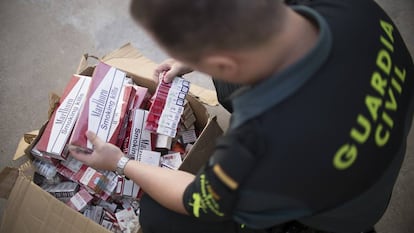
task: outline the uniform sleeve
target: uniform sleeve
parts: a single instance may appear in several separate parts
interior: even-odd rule
[[[183,198],[183,202],[188,213],[197,218],[208,221],[223,221],[231,219],[237,200],[238,191],[244,181],[249,175],[258,160],[261,156],[261,152],[264,148],[258,143],[256,127],[250,123],[249,126],[231,133],[221,138],[218,142],[214,153],[208,162],[198,174],[195,179],[186,189]]]

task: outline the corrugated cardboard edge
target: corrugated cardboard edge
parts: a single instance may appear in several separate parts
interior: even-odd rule
[[[180,170],[186,171],[193,174],[196,174],[202,166],[206,163],[213,153],[215,149],[216,141],[211,139],[213,138],[215,139],[223,134],[223,131],[219,125],[217,124],[216,117],[211,117],[206,126],[196,142],[193,147],[189,154],[190,155],[192,151],[196,151],[196,156],[187,156],[180,167]],[[210,137],[205,137],[206,133]]]
[[[0,180],[2,195],[8,199],[0,227],[0,232],[17,233],[50,233],[60,232],[63,233],[81,233],[110,232],[101,226],[86,218],[78,212],[67,207],[67,205],[59,201],[36,185],[31,182],[32,167],[28,155],[31,149],[38,139],[37,135],[41,135],[45,125],[38,131],[27,133],[18,144],[14,158],[14,166],[19,167],[19,170],[12,168],[1,173],[0,177],[5,177]],[[194,104],[197,97],[190,95],[188,99],[196,115],[198,121],[203,123],[197,127],[204,128],[200,136],[209,134],[209,138],[197,142],[184,161],[181,169],[195,174],[201,166],[206,162],[211,155],[214,148],[215,141],[210,139],[222,134],[223,132],[217,123],[215,117],[209,118],[207,110],[202,104]],[[143,78],[137,84],[155,88],[155,83],[150,79],[153,69],[149,69],[145,75],[136,74],[136,71],[127,73]],[[91,74],[93,70],[89,65],[87,60],[90,56],[86,54],[82,57],[78,68],[77,73],[82,74]],[[154,64],[139,53],[140,63],[136,64],[138,70],[142,69],[145,65],[145,59]],[[133,54],[133,50],[137,51],[129,43],[122,48],[127,48]],[[107,58],[119,62],[119,60],[108,55]],[[135,63],[130,63],[133,59],[125,63],[130,65]],[[197,155],[189,156],[196,151]],[[203,102],[202,98],[197,98]]]
[[[109,233],[109,231],[85,217],[71,208],[68,208],[66,204],[59,201],[49,194],[45,192],[39,187],[33,183],[23,175],[19,175],[17,178],[9,197],[2,221],[0,227],[0,232],[15,233],[86,233],[84,232],[92,233],[105,232]]]
[[[14,185],[19,174],[19,173],[17,168],[5,167],[0,173],[0,198],[7,199],[9,198],[11,191]]]
[[[127,44],[103,57],[102,61],[108,64],[118,68],[122,70],[128,70],[132,74],[139,77],[152,81],[153,73],[157,66],[156,63],[147,58],[129,43]],[[191,84],[190,89],[190,94],[196,97],[203,103],[213,106],[217,106],[218,104],[217,96],[215,91],[204,88],[194,84]]]

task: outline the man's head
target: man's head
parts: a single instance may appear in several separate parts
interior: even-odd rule
[[[278,0],[132,0],[131,7],[131,14],[155,39],[172,57],[197,67],[201,59],[216,55],[212,61],[221,70],[220,66],[233,66],[232,61],[221,55],[244,50],[249,50],[268,42],[279,29],[285,13],[282,1]],[[214,75],[221,75],[208,67],[207,73]]]

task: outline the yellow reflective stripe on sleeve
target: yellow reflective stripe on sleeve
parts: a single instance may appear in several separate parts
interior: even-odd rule
[[[214,165],[213,170],[214,172],[221,181],[231,189],[234,190],[238,188],[238,183],[233,179],[225,173],[219,164],[215,164],[217,165]]]

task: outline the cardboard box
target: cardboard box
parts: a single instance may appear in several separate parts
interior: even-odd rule
[[[18,146],[13,160],[14,168],[5,168],[0,174],[0,198],[8,199],[0,227],[0,232],[17,233],[100,233],[109,231],[77,212],[42,189],[31,181],[34,173],[28,154],[36,141],[37,136],[44,131],[45,125],[39,130],[25,134]],[[191,94],[187,98],[197,118],[196,128],[202,129],[201,134],[181,166],[181,170],[196,173],[200,167],[204,164],[212,153],[215,145],[215,138],[224,133],[217,123],[215,117],[209,117],[204,106],[198,100],[215,105],[216,98],[214,92],[193,85],[190,90]],[[108,64],[123,70],[139,85],[147,87],[152,94],[156,87],[152,80],[152,73],[156,65],[129,44],[105,56],[102,60]],[[88,65],[88,55],[84,55],[76,73],[83,75],[91,75],[95,67]]]

